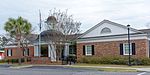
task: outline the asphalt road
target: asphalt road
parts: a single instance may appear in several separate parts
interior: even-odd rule
[[[58,66],[44,66],[46,67],[37,66],[29,68],[17,69],[13,69],[7,68],[10,66],[6,65],[8,66],[1,65],[3,66],[0,65],[0,75],[150,75],[150,73],[144,72],[107,72],[99,71],[88,69],[71,68],[70,68]]]

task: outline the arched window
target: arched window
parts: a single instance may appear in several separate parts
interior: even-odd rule
[[[111,33],[111,30],[108,28],[106,27],[101,30],[101,34],[107,33]]]

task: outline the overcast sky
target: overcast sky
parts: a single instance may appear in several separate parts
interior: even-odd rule
[[[4,24],[8,19],[10,17],[16,18],[19,16],[21,16],[25,18],[30,22],[31,22],[34,28],[35,26],[37,30],[38,29],[39,17],[38,19],[39,14],[38,12],[40,8],[42,14],[42,18],[43,20],[47,18],[49,10],[53,9],[54,8],[59,9],[62,11],[66,11],[64,10],[68,9],[68,14],[72,14],[74,18],[76,21],[80,21],[82,23],[81,28],[82,32],[83,32],[95,25],[104,19],[105,19],[118,23],[125,25],[130,24],[131,26],[132,27],[137,29],[150,28],[150,0],[2,0],[0,3],[0,33],[2,34],[6,33],[3,28],[4,28]],[[37,33],[38,30],[34,31]]]

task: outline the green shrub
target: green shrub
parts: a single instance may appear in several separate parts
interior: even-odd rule
[[[74,54],[69,54],[68,57],[70,59],[76,59],[76,55]]]
[[[140,58],[141,65],[150,65],[150,58],[142,58],[141,60]]]
[[[11,59],[10,62],[14,63],[18,63],[18,59]]]
[[[4,60],[0,60],[0,63],[4,63],[6,61]]]
[[[123,65],[127,65],[128,63],[128,57],[84,57],[82,58],[77,62],[82,63],[95,64],[112,64]],[[131,64],[134,65],[150,65],[150,58],[138,58],[140,59],[134,58],[132,56],[131,60]]]
[[[15,63],[18,63],[18,59],[8,59],[3,62]],[[25,62],[25,59],[23,58],[21,58],[21,62]]]

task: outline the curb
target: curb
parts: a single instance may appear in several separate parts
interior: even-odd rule
[[[137,68],[136,70],[144,72],[150,72],[150,68]]]
[[[16,69],[27,68],[34,66],[32,65],[27,65],[25,66],[20,66],[12,67],[14,66],[8,67],[12,69]]]

